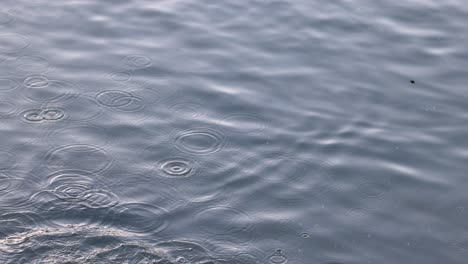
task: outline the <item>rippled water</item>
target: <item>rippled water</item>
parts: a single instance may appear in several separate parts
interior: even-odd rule
[[[8,264],[55,263],[151,263],[244,264],[465,263],[468,258],[468,165],[468,73],[468,4],[460,0],[436,1],[432,0],[392,1],[348,0],[321,1],[303,0],[267,0],[211,1],[173,0],[91,1],[3,0],[0,15],[0,262]]]

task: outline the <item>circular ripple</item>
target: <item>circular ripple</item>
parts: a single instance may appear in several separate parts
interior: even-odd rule
[[[215,130],[207,128],[198,128],[184,131],[177,136],[175,140],[176,147],[180,150],[187,153],[201,155],[211,154],[220,151],[224,147],[226,138],[219,132]]]
[[[59,109],[49,108],[51,109],[30,109],[23,111],[21,115],[23,119],[24,120],[28,122],[35,123],[47,121],[57,121],[65,117],[65,113],[63,110]]]
[[[43,88],[48,86],[49,84],[49,80],[47,77],[40,75],[34,75],[26,78],[23,83],[26,87],[33,88]]]
[[[52,212],[50,211],[57,212],[66,210],[70,207],[75,205],[70,204],[66,205],[66,202],[65,202],[52,191],[48,190],[45,190],[34,193],[30,198],[30,200],[31,206],[37,209],[39,213],[44,214],[44,212]]]
[[[109,78],[112,80],[120,82],[125,82],[130,80],[131,78],[131,74],[127,72],[116,72],[109,74]]]
[[[238,209],[230,207],[225,207],[222,206],[218,207],[213,207],[205,209],[199,212],[195,216],[195,221],[197,221],[199,227],[205,232],[215,235],[231,235],[235,236],[237,232],[238,233],[242,233],[246,232],[252,228],[252,220],[248,214]]]
[[[156,206],[150,204],[142,203],[126,203],[114,208],[112,212],[112,220],[113,224],[124,230],[131,232],[138,233],[150,233],[159,232],[165,229],[168,223],[166,218],[168,213],[166,209]]]
[[[11,90],[16,89],[19,85],[19,83],[13,79],[7,78],[0,78],[0,91]]]
[[[15,59],[11,64],[12,64],[10,73],[17,76],[26,76],[39,75],[49,71],[50,66],[48,61],[44,57],[26,55]]]
[[[103,189],[102,179],[97,174],[85,171],[77,170],[65,170],[55,172],[47,176],[47,184],[41,189],[45,190],[36,194],[36,202],[33,198],[33,203],[40,207],[49,210],[56,207],[61,208],[83,207],[95,208],[111,207],[119,202],[116,195]]]
[[[83,195],[84,193],[93,189],[93,187],[88,185],[77,183],[70,183],[72,184],[62,185],[58,187],[53,190],[56,195],[60,198],[68,200],[81,200],[83,199]]]
[[[158,171],[162,172],[161,175],[169,177],[174,177],[178,178],[183,177],[188,177],[196,174],[197,169],[197,163],[191,159],[182,157],[173,157],[160,161],[158,167]]]
[[[281,249],[277,249],[276,252],[269,256],[268,259],[269,262],[275,264],[282,264],[287,263],[288,259],[288,258],[283,252]]]
[[[103,190],[99,190],[95,189],[93,190],[87,191],[83,196],[85,203],[86,206],[90,208],[110,208],[115,206],[119,203],[119,199],[117,195],[109,191]]]
[[[39,122],[43,122],[42,111],[41,109],[29,109],[24,111],[23,111],[21,115],[24,121],[35,123]]]
[[[118,90],[110,90],[99,93],[96,97],[97,100],[101,105],[109,107],[114,108],[122,107],[131,103],[131,98],[133,98],[133,95],[127,92]]]
[[[37,102],[47,103],[58,102],[68,100],[72,98],[76,95],[77,87],[73,83],[61,80],[50,80],[45,77],[41,76],[32,76],[34,77],[29,77],[25,80],[23,89],[22,94],[26,99]]]
[[[16,105],[10,102],[6,101],[0,101],[0,116],[9,115],[15,113],[17,109]]]
[[[15,166],[17,158],[15,154],[10,152],[4,151],[0,151],[0,171],[7,170],[12,168]]]
[[[198,118],[204,115],[203,110],[203,106],[200,104],[192,102],[180,102],[171,106],[170,108],[173,114],[180,117],[192,119],[193,118]]]
[[[13,33],[3,33],[5,34],[0,34],[0,52],[14,52],[27,48],[30,44],[30,40],[24,36],[19,34]]]
[[[119,203],[119,198],[112,192],[105,190],[99,189],[92,183],[92,179],[86,179],[86,176],[77,175],[73,176],[60,173],[59,178],[55,177],[48,187],[50,193],[55,197],[61,199],[60,203],[64,206],[64,203],[69,203],[69,208],[75,206],[98,209],[111,208]]]
[[[145,109],[145,101],[139,97],[133,96],[132,97],[124,98],[117,99],[116,101],[118,101],[122,100],[129,103],[119,107],[117,107],[118,110],[126,112],[136,112],[142,110],[144,107]]]
[[[225,184],[229,179],[224,179],[233,173],[233,168],[227,164],[208,162],[202,162],[194,161],[191,172],[182,180],[180,178],[164,176],[162,171],[158,172],[156,175],[164,177],[181,191],[187,200],[194,204],[201,203],[205,203],[211,201],[215,201],[229,196],[229,191]],[[197,185],[197,189],[193,187]]]
[[[42,114],[42,118],[47,121],[55,121],[61,119],[65,116],[65,112],[63,110],[59,109],[44,109],[41,114]]]
[[[373,213],[371,209],[356,207],[357,208],[352,208],[347,211],[346,214],[350,217],[358,221],[361,221],[369,218],[372,217]]]
[[[15,19],[15,18],[12,14],[8,13],[10,12],[0,11],[0,26],[6,25],[12,23]]]
[[[101,172],[108,169],[112,166],[114,161],[104,149],[90,145],[79,144],[81,145],[70,145],[56,149],[49,153],[46,158],[47,165],[52,171],[67,169],[73,169],[82,170],[95,173],[97,172]]]
[[[116,90],[109,90],[99,93],[96,97],[97,101],[102,105],[108,107],[116,109],[123,111],[133,112],[141,110],[145,107],[145,103],[143,99],[139,98],[128,92]]]
[[[126,56],[124,59],[124,63],[128,66],[135,68],[142,68],[151,66],[152,62],[152,59],[146,56],[142,55],[129,55],[131,56]]]
[[[83,183],[88,184],[94,186],[101,186],[101,179],[98,174],[92,172],[81,170],[75,170],[63,170],[52,173],[47,176],[47,184],[54,188],[65,182],[74,183]]]
[[[245,134],[258,133],[262,132],[266,126],[264,120],[256,116],[249,114],[235,114],[225,117],[219,124],[223,130],[233,133]]]
[[[148,134],[151,138],[153,142],[155,141],[159,143],[152,145],[146,145],[137,153],[139,154],[136,158],[135,162],[141,162],[141,166],[149,169],[158,173],[164,173],[160,169],[161,162],[172,157],[177,157],[181,154],[176,149],[173,143],[163,141],[158,139],[167,135],[158,132],[158,134]],[[147,142],[144,140],[143,144]]]

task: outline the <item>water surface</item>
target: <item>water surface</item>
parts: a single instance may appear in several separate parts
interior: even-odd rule
[[[468,5],[462,0],[437,1],[431,0],[392,1],[346,0],[321,1],[303,0],[238,0],[200,1],[190,0],[74,1],[2,0],[0,16],[0,262],[8,264],[33,263],[147,263],[250,264],[465,263],[468,257],[467,136]]]

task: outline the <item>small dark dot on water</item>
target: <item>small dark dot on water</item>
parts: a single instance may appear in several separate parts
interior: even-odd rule
[[[409,81],[413,84],[416,82],[413,80]]]

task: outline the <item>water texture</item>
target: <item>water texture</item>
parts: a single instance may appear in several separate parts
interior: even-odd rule
[[[364,263],[463,264],[468,258],[468,135],[468,3],[460,0],[435,1],[343,0],[322,1],[306,0],[158,0],[105,1],[89,0],[56,1],[34,0],[1,0],[0,13],[0,264],[84,263],[169,264],[360,264]]]

